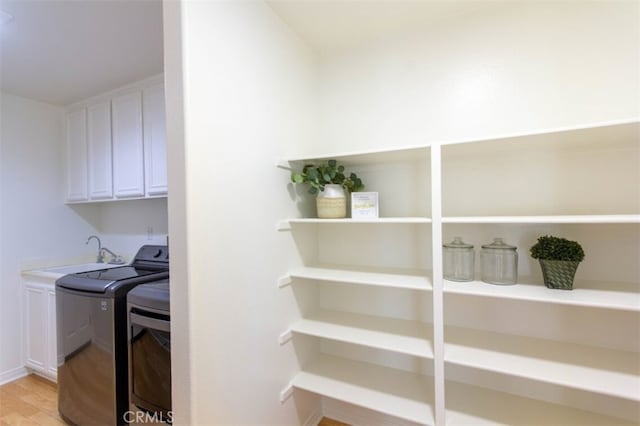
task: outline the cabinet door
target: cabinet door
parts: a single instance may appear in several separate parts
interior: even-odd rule
[[[56,301],[55,288],[46,291],[47,315],[47,360],[45,374],[56,381],[57,375],[57,367],[58,363],[57,348],[57,334],[56,311]]]
[[[47,313],[45,307],[45,292],[42,288],[36,287],[31,287],[27,285],[25,288],[25,295],[26,353],[26,365],[31,368],[40,372],[44,372],[47,354],[47,344],[45,323]]]
[[[165,111],[164,89],[162,83],[144,90],[143,99],[144,141],[145,171],[145,186],[147,195],[162,195],[167,193],[167,153]]]
[[[92,106],[88,108],[88,161],[89,186],[89,197],[92,199],[107,199],[113,197],[112,170],[111,129],[111,118],[110,103],[107,101]]]
[[[88,199],[87,194],[87,136],[86,109],[82,109],[68,114],[66,123],[67,143],[67,201],[84,201]]]
[[[119,198],[144,196],[144,175],[142,127],[142,99],[140,90],[112,99],[113,159],[113,171],[114,193]]]

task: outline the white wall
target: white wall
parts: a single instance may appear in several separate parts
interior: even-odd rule
[[[145,244],[154,244],[163,245],[167,244],[168,227],[167,198],[158,198],[156,199],[132,200],[109,202],[99,204],[98,220],[95,226],[103,245],[129,261],[134,257],[140,247]]]
[[[170,241],[172,286],[171,297],[171,311],[172,347],[183,349],[172,351],[172,406],[176,424],[192,424],[193,407],[195,403],[191,384],[192,370],[191,342],[195,337],[192,332],[190,311],[189,260],[186,213],[186,155],[184,141],[184,119],[186,112],[184,106],[183,35],[182,3],[168,0],[163,2],[164,60],[167,150],[169,187],[175,189],[168,201],[169,217],[169,226],[172,237]],[[180,291],[176,291],[176,283],[180,283]]]
[[[279,405],[277,395],[297,368],[295,355],[286,347],[277,347],[277,336],[287,327],[287,319],[295,317],[295,303],[274,285],[295,255],[291,241],[273,231],[277,220],[297,213],[286,191],[287,175],[273,166],[281,157],[388,148],[421,144],[432,140],[473,138],[638,117],[639,79],[638,3],[588,2],[493,3],[487,9],[411,34],[390,38],[377,44],[319,58],[318,63],[265,6],[258,2],[165,2],[165,11],[166,73],[169,113],[171,187],[185,189],[179,200],[169,200],[170,229],[180,250],[172,250],[172,279],[187,287],[172,302],[174,332],[184,345],[174,359],[173,373],[180,381],[173,390],[178,423],[247,424],[301,424],[311,409],[298,400]]]
[[[54,264],[75,259],[83,262],[91,252],[84,243],[87,237],[97,230],[82,217],[95,217],[95,207],[85,206],[72,209],[63,204],[64,192],[62,174],[62,156],[59,148],[63,137],[63,112],[61,108],[7,94],[0,93],[0,314],[0,380],[23,366],[21,351],[22,333],[19,324],[21,316],[21,270],[37,266]]]
[[[490,3],[482,9],[439,24],[425,26],[423,31],[388,38],[376,44],[324,57],[321,69],[321,124],[318,129],[323,142],[313,150],[318,153],[417,145],[436,140],[478,139],[483,137],[637,117],[640,113],[640,43],[638,2],[555,2],[510,2]]]
[[[179,6],[165,1],[165,43],[170,50],[165,59],[165,75],[169,109],[170,189],[184,188],[185,194],[169,201],[170,231],[179,250],[172,250],[172,295],[178,292],[176,285],[187,286],[176,299],[172,296],[172,326],[177,334],[188,333],[189,338],[177,336],[187,347],[172,345],[177,351],[172,371],[179,381],[174,390],[177,423],[198,424],[302,424],[314,409],[312,401],[301,401],[301,394],[281,405],[277,397],[298,368],[293,348],[278,346],[278,336],[296,314],[292,295],[277,289],[277,279],[285,273],[294,252],[289,233],[276,233],[277,220],[295,213],[295,206],[287,192],[288,172],[274,167],[284,152],[309,143],[314,81],[312,55],[263,2],[184,2]]]

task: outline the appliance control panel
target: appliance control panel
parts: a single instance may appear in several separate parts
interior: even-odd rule
[[[168,262],[169,256],[168,246],[154,245],[143,245],[139,250],[135,257],[135,261],[143,261],[164,262]]]

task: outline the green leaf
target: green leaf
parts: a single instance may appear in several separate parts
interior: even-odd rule
[[[296,183],[303,183],[304,181],[302,174],[297,173],[293,173],[291,177],[293,182]]]
[[[335,168],[337,164],[337,161],[333,159],[332,160],[328,160],[327,165],[328,163],[329,167]]]
[[[315,169],[309,169],[307,172],[307,176],[308,180],[317,180],[318,176],[318,171]]]

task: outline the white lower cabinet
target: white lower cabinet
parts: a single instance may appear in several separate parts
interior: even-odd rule
[[[380,424],[393,415],[393,424],[478,425],[616,425],[637,424],[640,414],[640,273],[640,187],[640,122],[630,121],[488,140],[435,143],[424,148],[332,156],[362,177],[369,191],[379,191],[381,218],[366,221],[295,218],[283,220],[277,228],[299,254],[278,283],[282,295],[297,307],[298,314],[278,337],[284,350],[291,350],[298,363],[297,373],[283,379],[282,402],[298,389],[322,396],[322,410],[345,422]],[[538,263],[529,256],[529,249],[542,235],[554,235],[578,241],[587,253],[577,272],[573,290],[546,289]],[[518,283],[507,287],[480,282],[479,250],[482,244],[490,243],[497,236],[518,247]],[[451,282],[442,277],[442,244],[459,236],[476,248],[475,282]],[[360,414],[363,407],[380,416],[363,419],[343,408],[350,404]],[[300,169],[309,159],[289,160],[291,169]],[[312,211],[313,199],[301,200],[307,211]]]
[[[25,309],[24,313],[25,335],[25,365],[36,373],[54,381],[57,381],[57,349],[55,283],[42,280],[27,278],[24,282],[24,293]]]
[[[47,353],[46,374],[53,379],[57,381],[58,350],[57,352],[57,335],[56,302],[55,286],[53,289],[49,288],[46,293],[47,303]]]

